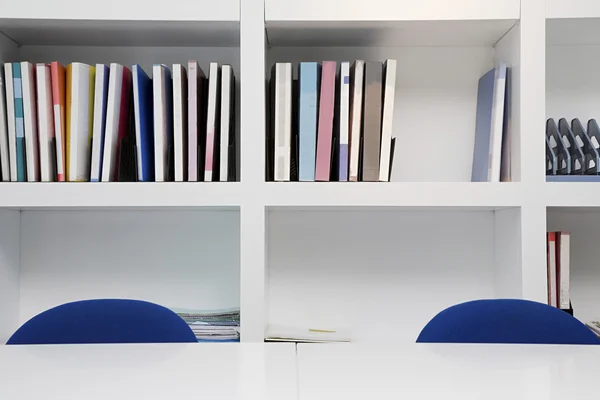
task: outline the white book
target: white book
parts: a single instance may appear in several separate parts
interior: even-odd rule
[[[205,76],[197,61],[189,61],[188,64],[188,181],[198,181],[198,168],[200,157],[204,157],[204,154],[198,154],[198,148],[200,137],[204,138],[204,135],[199,134],[205,130],[203,118],[203,111],[206,107],[205,100],[202,95]]]
[[[67,147],[68,181],[88,181],[90,174],[90,153],[91,147],[90,132],[92,120],[90,102],[93,101],[92,95],[94,88],[94,69],[87,64],[79,63],[73,63],[70,65],[71,73],[71,85],[70,83],[71,94],[67,93],[67,100],[70,96],[71,102],[70,106],[67,101],[67,107],[70,107],[70,115]],[[67,71],[67,81],[69,77],[68,66]]]
[[[153,117],[154,121],[155,181],[160,182],[168,180],[169,145],[171,145],[172,133],[172,110],[169,110],[172,102],[172,82],[169,69],[163,65],[153,65],[153,108],[154,112]]]
[[[5,97],[5,84],[3,75],[0,70],[0,170],[3,181],[11,181],[10,168],[9,144],[7,124],[9,120],[7,120],[7,113]]]
[[[362,114],[363,94],[364,72],[364,60],[357,60],[352,67],[351,73],[350,116],[350,154],[349,177],[349,181],[358,181],[359,175],[360,142],[361,136]]]
[[[187,146],[188,142],[187,129],[187,76],[185,68],[180,64],[173,64],[173,117],[174,153],[174,165],[175,181],[180,182],[187,181],[187,174],[188,170],[187,159]]]
[[[339,140],[338,149],[339,159],[337,168],[339,181],[348,181],[349,155],[349,120],[350,98],[350,87],[349,83],[350,71],[350,62],[340,62],[339,85],[339,130]]]
[[[492,119],[489,162],[488,171],[488,182],[500,182],[501,157],[502,149],[502,140],[503,132],[506,85],[507,64],[501,63],[496,67],[495,74],[494,96],[492,112]]]
[[[105,134],[108,91],[108,85],[109,73],[103,64],[96,64],[95,86],[94,93],[93,126],[92,124],[92,142],[91,169],[90,181],[97,182],[101,180],[104,149]]]
[[[387,59],[384,68],[384,79],[383,86],[384,94],[383,96],[381,136],[380,164],[379,171],[379,181],[384,182],[389,181],[391,171],[390,170],[391,145],[392,135],[392,127],[394,112],[395,89],[396,83],[396,74],[397,62],[393,59]]]
[[[232,67],[229,65],[222,65],[221,88],[221,111],[220,134],[220,155],[219,159],[220,163],[219,169],[220,181],[228,181],[229,158],[230,138],[232,128],[232,113],[234,109],[233,104],[234,100],[233,93],[235,84]]]
[[[559,254],[560,259],[559,264],[559,292],[558,296],[560,308],[563,309],[570,309],[570,232],[558,232],[560,245]]]
[[[17,172],[17,160],[16,137],[16,127],[14,103],[14,92],[12,67],[12,63],[4,63],[4,80],[6,92],[6,104],[8,127],[8,144],[10,168],[10,180],[14,182],[18,181]]]
[[[106,182],[115,180],[117,164],[117,152],[119,144],[119,127],[122,96],[124,77],[124,67],[116,63],[111,63],[110,67],[108,89],[108,95],[106,103],[106,124],[104,138],[104,144],[102,164],[102,172],[101,181]]]
[[[290,181],[291,153],[291,132],[292,110],[292,63],[277,63],[275,67],[275,100],[274,116],[275,128],[274,137],[275,141],[274,158],[274,181]]]
[[[37,93],[37,108],[38,124],[39,142],[40,164],[41,181],[46,182],[50,182],[55,180],[56,174],[55,150],[53,146],[53,140],[55,137],[53,107],[50,64],[38,63],[36,67]]]
[[[35,72],[33,64],[29,62],[21,62],[22,85],[23,97],[24,129],[25,135],[26,163],[27,181],[34,182],[40,181],[39,149],[37,123],[37,119],[35,79]]]
[[[219,97],[220,85],[220,71],[217,63],[210,63],[209,71],[208,94],[206,139],[205,160],[205,170],[204,181],[208,182],[213,180],[214,161],[218,151],[219,143],[216,139],[218,129],[219,117],[220,95]]]
[[[558,307],[557,279],[556,258],[556,234],[552,232],[548,234],[547,247],[548,245],[548,266],[547,264],[548,271],[548,289],[549,305],[554,307]]]

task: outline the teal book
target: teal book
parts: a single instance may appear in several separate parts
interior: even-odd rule
[[[299,127],[298,131],[299,141],[299,181],[315,181],[316,152],[317,135],[318,99],[320,65],[316,62],[302,62],[299,66],[299,100],[298,121]]]
[[[12,63],[13,69],[13,83],[14,97],[15,117],[16,139],[17,161],[17,181],[22,182],[26,181],[26,164],[24,130],[24,122],[23,101],[21,77],[21,68],[20,63]]]

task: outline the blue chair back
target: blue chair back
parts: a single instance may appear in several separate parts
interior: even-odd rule
[[[80,344],[103,343],[168,343],[197,342],[192,330],[179,316],[167,308],[149,302],[134,300],[110,299],[100,299],[73,302],[61,305],[43,312],[29,320],[16,331],[7,342],[8,345],[39,344]]]
[[[479,300],[467,302],[450,307],[437,314],[423,329],[416,342],[443,343],[507,343],[530,344],[600,344],[600,341],[591,330],[582,323],[564,311],[548,305],[527,300],[507,299],[498,299],[494,300]]]

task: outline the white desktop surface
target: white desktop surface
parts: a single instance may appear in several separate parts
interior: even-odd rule
[[[600,364],[600,346],[512,345],[415,344],[404,345],[316,344],[298,344],[298,368],[299,400],[361,399],[454,400],[522,400],[585,399],[598,398],[600,383],[598,368]]]
[[[0,345],[0,399],[13,400],[153,400],[204,399],[217,400],[242,399],[297,400],[297,391],[295,349],[294,344],[245,344],[231,343],[223,344],[149,344],[9,346]]]

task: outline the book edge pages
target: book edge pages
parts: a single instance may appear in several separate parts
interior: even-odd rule
[[[51,150],[52,139],[54,136],[54,125],[52,107],[51,78],[50,66],[47,64],[35,64],[36,73],[37,109],[39,146],[40,166],[40,178],[42,182],[49,182],[53,180],[55,170],[52,163]]]
[[[20,63],[21,65],[21,74],[24,128],[25,145],[26,149],[27,181],[32,182],[40,181],[40,164],[37,125],[37,112],[35,104],[35,87],[34,68],[32,63],[24,61]]]
[[[166,131],[163,129],[165,117],[164,113],[166,105],[165,98],[165,93],[163,88],[166,80],[164,72],[164,67],[161,65],[153,65],[153,105],[154,135],[155,147],[154,145],[155,159],[155,182],[161,182],[165,181],[166,157],[167,150],[165,148],[166,146],[165,139]]]
[[[488,173],[488,182],[500,182],[500,176],[501,158],[504,117],[505,96],[506,86],[506,64],[501,64],[496,67],[493,98],[490,146]]]
[[[102,147],[102,137],[105,127],[102,120],[103,113],[103,109],[106,105],[103,102],[103,95],[102,91],[104,87],[103,81],[106,79],[104,65],[102,64],[96,64],[96,75],[95,80],[94,107],[92,131],[92,153],[90,169],[90,181],[95,182],[100,181],[102,176],[101,154],[104,150]]]
[[[559,252],[560,258],[559,296],[560,306],[561,309],[570,309],[570,233],[566,232],[560,232],[560,248]]]
[[[354,73],[352,90],[352,103],[350,106],[351,119],[350,124],[350,156],[349,177],[349,181],[358,181],[359,173],[360,143],[360,137],[362,122],[362,111],[364,76],[364,60],[356,60],[354,66]],[[359,78],[361,83],[360,85],[356,85],[357,78]]]

